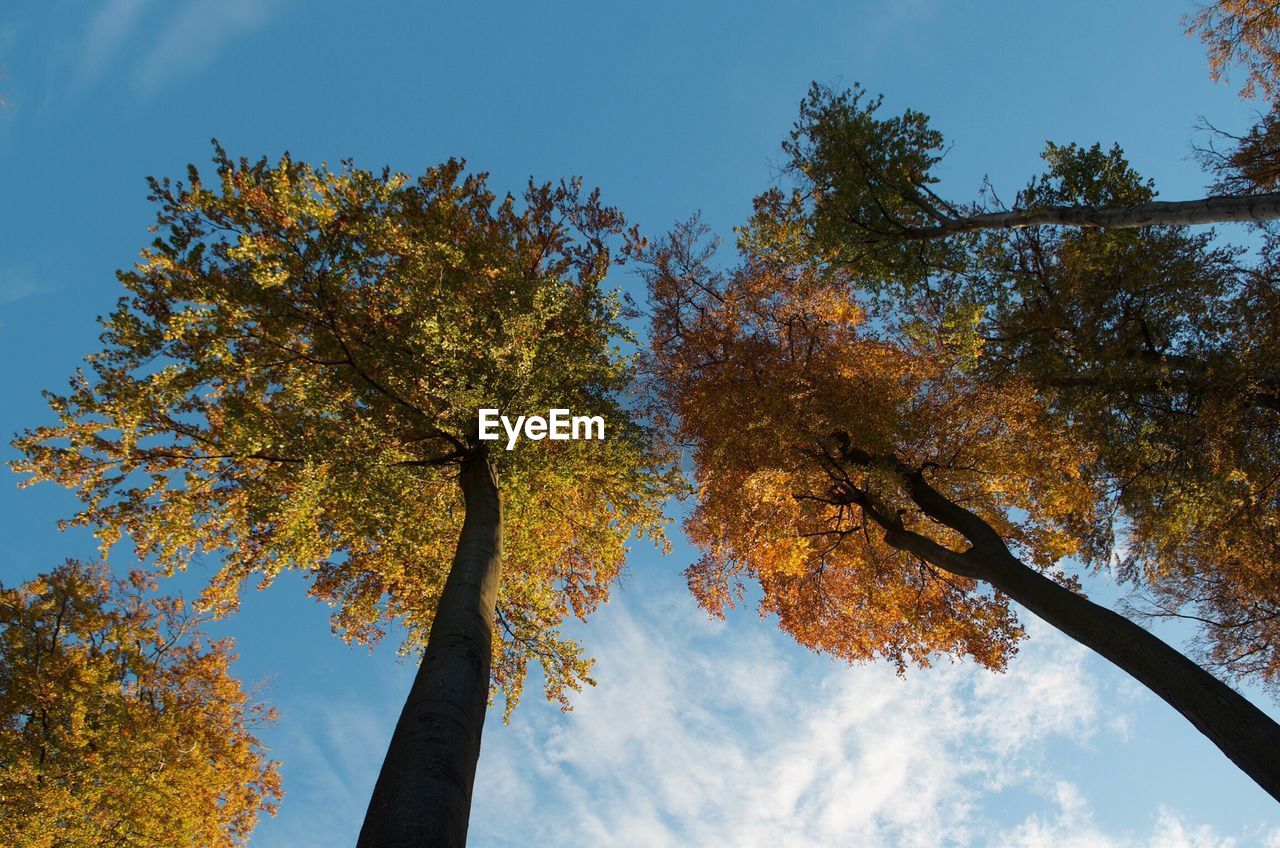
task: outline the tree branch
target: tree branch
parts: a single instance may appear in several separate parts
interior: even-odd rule
[[[1126,207],[1060,206],[981,214],[949,218],[934,226],[924,227],[900,227],[897,237],[911,241],[926,241],[963,233],[997,229],[1018,229],[1037,226],[1052,225],[1116,229],[1137,228],[1147,226],[1187,226],[1216,223],[1256,222],[1280,219],[1280,192],[1236,196],[1218,196],[1186,201],[1157,201]]]

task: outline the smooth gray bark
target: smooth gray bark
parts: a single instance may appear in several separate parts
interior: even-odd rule
[[[501,566],[502,507],[495,471],[486,449],[475,450],[463,462],[460,479],[466,511],[456,553],[432,623],[426,651],[397,724],[369,805],[357,844],[358,848],[463,848],[466,840],[472,790],[489,692],[492,651],[492,633]]]
[[[1275,220],[1280,218],[1280,192],[1253,195],[1212,197],[1188,201],[1159,201],[1127,207],[1062,206],[984,214],[946,219],[931,227],[903,227],[897,234],[907,240],[924,241],[961,233],[992,229],[1013,229],[1044,225],[1061,225],[1083,227],[1124,229],[1155,225],[1186,226],[1203,224]]]
[[[978,558],[989,561],[989,582],[1051,625],[1111,661],[1178,711],[1273,798],[1280,801],[1280,726],[1243,696],[1145,629],[1126,618],[1067,589],[1019,561],[1005,550]]]
[[[913,553],[945,571],[989,583],[1051,625],[1112,662],[1177,710],[1272,797],[1280,801],[1280,725],[1226,684],[1145,629],[1126,618],[1062,586],[1026,565],[1011,553],[994,529],[979,517],[938,493],[918,471],[906,473],[910,496],[929,517],[963,534],[973,546],[964,553],[955,552],[909,530],[868,503],[864,506],[886,530],[886,540],[893,546]]]

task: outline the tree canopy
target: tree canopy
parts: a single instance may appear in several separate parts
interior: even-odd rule
[[[228,670],[235,657],[229,640],[209,640],[182,601],[153,595],[150,581],[139,571],[126,580],[113,580],[106,568],[70,561],[18,587],[0,587],[0,841],[14,848],[126,845],[164,847],[176,845],[244,846],[261,813],[273,813],[281,795],[279,770],[255,735],[257,726],[274,718],[274,712],[251,698]]]
[[[995,202],[993,191],[963,209],[938,198],[934,174],[945,140],[919,112],[881,118],[881,102],[856,89],[842,92],[816,87],[805,101],[787,149],[797,184],[790,194],[776,188],[761,196],[744,239],[748,249],[777,262],[811,264],[868,312],[877,331],[912,340],[920,331],[934,334],[939,349],[964,351],[963,371],[979,392],[1022,384],[1045,415],[1042,426],[1076,440],[1082,474],[1094,481],[1092,530],[1074,557],[1084,565],[1105,569],[1120,550],[1120,573],[1149,594],[1146,613],[1195,617],[1203,627],[1203,658],[1231,674],[1274,683],[1280,670],[1279,595],[1272,574],[1280,515],[1275,486],[1280,415],[1275,236],[1266,230],[1259,254],[1223,245],[1210,233],[1169,226],[1105,228],[1034,225],[982,228],[945,238],[916,239],[909,230],[929,225],[931,208],[950,207],[958,219]],[[1136,173],[1119,148],[1049,144],[1044,153],[1047,168],[1015,196],[1014,209],[1134,210],[1152,202],[1156,187]]]
[[[1071,568],[1108,565],[1117,541],[1114,518],[1122,512],[1129,574],[1142,572],[1166,599],[1185,585],[1222,590],[1195,603],[1224,599],[1233,614],[1243,594],[1251,616],[1267,598],[1271,582],[1247,583],[1237,561],[1186,562],[1175,546],[1211,552],[1218,539],[1198,535],[1211,520],[1230,530],[1233,516],[1212,511],[1223,488],[1214,488],[1212,453],[1203,464],[1190,446],[1175,457],[1160,453],[1165,433],[1111,448],[1098,440],[1107,428],[1127,420],[1114,399],[1092,419],[1041,391],[1035,371],[986,362],[981,312],[924,288],[923,301],[891,299],[900,309],[874,301],[840,265],[796,255],[797,229],[784,220],[766,218],[741,232],[742,263],[727,271],[715,269],[694,225],[680,228],[652,253],[649,275],[654,304],[651,399],[675,441],[690,446],[700,500],[685,528],[703,555],[686,573],[695,596],[715,615],[742,596],[746,579],[760,583],[760,612],[776,614],[782,627],[806,646],[855,662],[885,656],[899,667],[929,664],[936,655],[967,656],[993,669],[1002,669],[1022,634],[1011,599],[1114,662],[1186,716],[1267,791],[1280,798],[1280,726],[1213,676],[1133,622],[1084,598]],[[1129,451],[1151,450],[1147,464],[1169,463],[1138,483],[1113,478],[1113,468]],[[1214,646],[1267,633],[1266,618],[1227,632]],[[1251,483],[1243,471],[1225,484]]]
[[[493,680],[514,706],[530,659],[542,664],[550,697],[586,681],[590,662],[557,629],[567,615],[585,616],[604,599],[633,535],[661,536],[661,501],[674,479],[621,398],[630,377],[626,301],[601,287],[606,273],[630,249],[621,216],[575,182],[530,184],[521,198],[497,196],[453,159],[412,180],[399,173],[314,167],[292,160],[234,161],[218,148],[212,183],[192,167],[186,184],[152,180],[159,235],[135,268],[118,275],[129,293],[104,323],[103,350],[90,356],[67,393],[48,395],[59,423],[30,431],[16,442],[32,480],[53,479],[80,492],[84,506],[75,521],[95,526],[107,544],[127,533],[141,556],[165,571],[184,568],[199,552],[217,551],[224,563],[202,598],[212,609],[232,609],[240,583],[256,574],[263,584],[288,567],[306,574],[313,597],[334,607],[333,625],[349,639],[375,639],[388,619],[406,622],[412,647],[426,638],[463,519],[455,472],[474,442],[478,408],[528,415],[559,406],[606,419],[606,440],[528,441],[492,455],[502,479],[506,520]]]
[[[738,265],[719,267],[697,222],[679,227],[649,255],[648,278],[654,305],[649,398],[676,443],[691,445],[700,501],[686,527],[703,554],[687,575],[704,607],[719,613],[752,577],[763,587],[762,606],[802,643],[853,661],[887,656],[901,669],[939,654],[964,655],[1000,669],[1021,636],[1010,598],[1119,665],[1181,712],[1272,795],[1280,798],[1280,726],[1217,679],[1129,620],[1084,599],[1071,569],[1114,570],[1144,595],[1139,613],[1192,619],[1202,626],[1201,659],[1227,674],[1275,685],[1280,679],[1280,590],[1273,565],[1280,550],[1280,384],[1275,231],[1261,224],[1280,215],[1280,195],[1252,194],[1164,204],[1116,147],[1047,144],[1046,167],[1005,207],[990,184],[968,203],[945,200],[936,173],[947,147],[924,113],[883,115],[881,98],[814,85],[783,148],[788,157],[784,183],[759,195],[749,222],[738,231]],[[1183,227],[1209,221],[1245,221],[1262,227],[1262,248],[1252,253]],[[1218,170],[1247,187],[1266,186],[1227,155]]]
[[[714,270],[699,226],[684,226],[654,252],[649,275],[655,307],[652,398],[677,439],[690,445],[700,499],[686,529],[704,555],[688,572],[691,587],[705,608],[717,614],[741,596],[744,578],[757,578],[764,589],[762,606],[802,643],[852,661],[885,656],[903,670],[911,661],[926,666],[937,653],[971,657],[987,667],[1003,668],[1022,632],[1005,598],[962,576],[948,575],[887,542],[862,508],[832,493],[847,484],[866,492],[878,512],[939,544],[954,543],[953,535],[925,517],[903,492],[898,465],[931,469],[935,480],[1045,569],[1070,582],[1056,567],[1061,558],[1093,551],[1096,483],[1079,461],[1090,449],[1070,432],[1056,428],[1023,379],[987,387],[973,368],[976,345],[957,345],[951,316],[881,330],[851,293],[849,277],[816,263],[797,263],[755,249],[764,231],[743,232],[743,263],[729,271]],[[872,461],[856,472],[837,469],[851,439]],[[769,235],[785,248],[787,236],[776,230]]]

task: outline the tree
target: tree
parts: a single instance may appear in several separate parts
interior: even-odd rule
[[[1113,662],[1179,711],[1273,797],[1280,797],[1280,726],[1232,689],[1137,624],[1084,598],[1065,561],[1098,562],[1110,552],[1105,528],[1110,482],[1090,437],[1046,403],[1031,380],[1015,372],[994,376],[978,366],[984,347],[972,331],[977,314],[943,310],[929,320],[909,308],[871,312],[851,272],[804,251],[803,222],[760,215],[741,235],[742,265],[726,272],[715,271],[696,225],[680,228],[651,254],[648,274],[654,306],[650,398],[674,440],[691,448],[700,502],[685,527],[703,556],[686,574],[702,606],[717,615],[741,597],[745,579],[755,579],[764,591],[760,607],[803,644],[853,662],[884,656],[903,670],[941,653],[972,658],[988,668],[1002,669],[1021,634],[1010,599]]]
[[[402,619],[424,656],[380,773],[359,842],[361,846],[463,845],[490,681],[513,708],[531,658],[543,667],[548,697],[561,700],[588,679],[590,661],[558,629],[567,615],[585,616],[605,599],[633,534],[661,539],[661,504],[677,479],[621,396],[630,379],[626,302],[601,288],[607,270],[628,251],[610,252],[624,230],[623,217],[572,182],[529,185],[521,200],[493,195],[484,178],[452,159],[412,181],[397,173],[309,167],[286,156],[278,164],[233,162],[218,148],[216,183],[207,185],[192,167],[187,186],[151,181],[161,234],[135,269],[119,275],[130,294],[106,321],[102,347],[65,395],[49,395],[60,422],[20,437],[21,471],[77,489],[85,505],[75,520],[96,526],[107,544],[127,532],[141,554],[166,572],[182,568],[200,551],[222,551],[225,562],[202,599],[215,610],[233,609],[238,584],[256,573],[264,584],[285,567],[306,573],[312,596],[335,607],[334,628],[352,639],[376,639],[383,621]],[[561,408],[604,418],[606,439],[587,441],[523,440],[503,451],[478,438],[477,411],[493,407],[512,417]]]
[[[1083,598],[1066,564],[1102,570],[1120,551],[1119,575],[1152,596],[1140,614],[1191,618],[1203,626],[1202,658],[1227,674],[1274,684],[1280,679],[1280,593],[1274,576],[1280,525],[1280,389],[1276,235],[1266,227],[1257,259],[1178,227],[1213,221],[1263,222],[1276,217],[1276,175],[1272,116],[1224,152],[1206,152],[1225,197],[1167,205],[1116,148],[1047,145],[1047,168],[1006,208],[988,186],[974,204],[944,200],[932,171],[946,150],[941,136],[918,111],[882,118],[880,99],[814,86],[785,149],[794,187],[765,192],[738,240],[743,263],[729,272],[714,270],[696,226],[684,226],[650,256],[649,281],[655,305],[649,398],[676,442],[692,444],[701,501],[687,527],[705,555],[687,572],[694,592],[712,612],[735,600],[746,577],[760,581],[765,605],[800,642],[854,661],[887,655],[902,669],[942,651],[1000,668],[1021,634],[1007,603],[1011,598],[1117,664],[1185,715],[1270,794],[1280,798],[1280,733],[1275,723],[1216,678],[1132,622]],[[1265,16],[1226,19],[1248,5],[1223,1],[1200,24],[1244,28],[1241,42],[1255,59],[1271,38]],[[1264,82],[1268,62],[1254,62],[1250,73]]]
[[[864,162],[876,160],[876,172],[911,173],[927,187],[944,142],[919,112],[882,120],[859,91],[838,93],[814,88],[788,147],[800,187],[790,198],[775,190],[760,198],[756,226],[767,231],[769,219],[793,221],[808,250],[852,276],[879,307],[923,320],[946,312],[966,343],[982,345],[974,364],[993,381],[1015,375],[1033,384],[1046,406],[1090,443],[1109,482],[1111,509],[1098,530],[1110,538],[1118,526],[1126,549],[1123,574],[1155,594],[1144,611],[1159,616],[1193,616],[1205,629],[1201,657],[1229,674],[1274,683],[1280,678],[1280,591],[1272,575],[1280,508],[1274,485],[1280,418],[1280,315],[1276,306],[1276,236],[1265,230],[1259,257],[1213,245],[1210,234],[1165,227],[1105,231],[1051,227],[1006,228],[929,241],[885,238],[870,246],[855,221],[878,214],[885,201],[863,183]],[[1155,186],[1136,175],[1118,148],[1049,145],[1044,155],[1050,168],[1018,194],[1016,206],[1023,209],[1065,208],[1130,209],[1151,203]]]
[[[229,640],[209,641],[180,600],[151,595],[151,582],[137,571],[127,580],[112,580],[106,568],[70,561],[16,588],[0,587],[0,841],[14,848],[121,845],[165,847],[174,845],[245,846],[261,812],[274,813],[281,794],[278,769],[254,734],[255,727],[274,718],[274,711],[252,701],[228,669],[235,658]]]

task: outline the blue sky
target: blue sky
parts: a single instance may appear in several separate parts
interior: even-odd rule
[[[214,135],[235,155],[279,155],[418,171],[453,154],[492,174],[495,186],[517,189],[526,178],[581,174],[651,234],[698,210],[722,234],[749,212],[751,196],[775,178],[779,144],[810,81],[862,83],[896,108],[924,110],[955,145],[942,171],[951,194],[968,198],[986,175],[1009,197],[1035,169],[1044,140],[1119,143],[1168,198],[1198,196],[1204,181],[1189,156],[1197,116],[1229,129],[1246,127],[1252,106],[1208,79],[1203,52],[1178,26],[1185,5],[1165,0],[1048,3],[906,0],[887,2],[393,3],[344,4],[295,0],[11,0],[0,13],[0,87],[10,104],[0,115],[0,429],[7,434],[48,419],[38,391],[58,387],[97,339],[95,320],[119,295],[113,274],[149,240],[145,175],[180,175],[188,162],[207,163]],[[1280,846],[1280,809],[1170,709],[1089,653],[1033,622],[1023,652],[1003,676],[948,662],[899,680],[884,666],[845,668],[800,649],[749,610],[715,623],[695,608],[679,574],[694,556],[680,538],[669,557],[638,548],[614,600],[578,632],[598,660],[599,687],[582,694],[568,716],[538,700],[536,681],[509,726],[490,721],[477,780],[472,845],[829,845]],[[261,825],[254,846],[351,844],[412,671],[389,643],[373,651],[347,647],[328,633],[326,610],[303,598],[301,581],[287,576],[266,592],[246,591],[243,613],[216,628],[239,639],[241,674],[281,708],[282,720],[264,735],[284,767],[287,794],[280,816]],[[0,488],[5,550],[0,579],[12,584],[94,546],[82,533],[58,534],[54,522],[72,511],[71,496],[48,485],[18,492],[15,477]],[[210,572],[208,562],[171,586],[191,593]],[[1093,597],[1115,599],[1105,581],[1092,582]]]

